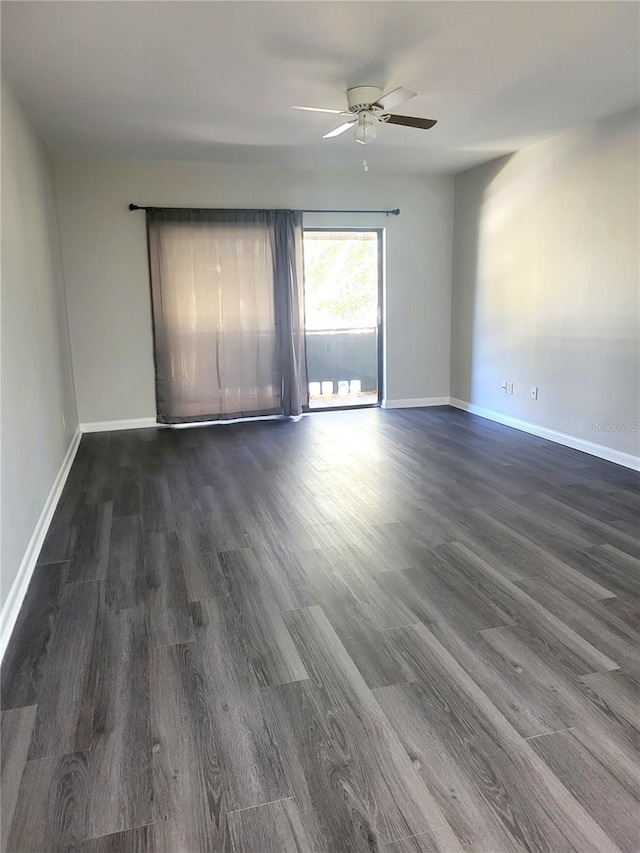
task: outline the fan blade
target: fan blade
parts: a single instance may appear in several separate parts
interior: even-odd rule
[[[357,124],[357,120],[353,120],[345,123],[336,128],[323,136],[323,139],[335,137],[343,133],[350,128],[356,124]]]
[[[344,111],[333,109],[318,108],[312,107],[295,105],[290,107],[290,109],[323,113],[327,113],[339,115],[344,114]]]
[[[414,92],[405,88],[399,87],[385,94],[378,100],[374,106],[379,106],[384,110],[388,110],[396,107],[400,104],[416,96],[417,93]]]
[[[431,129],[437,122],[437,120],[427,119],[401,115],[395,115],[389,114],[386,123],[421,129]]]

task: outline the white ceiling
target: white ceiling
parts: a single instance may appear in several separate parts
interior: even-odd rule
[[[189,160],[284,167],[360,169],[365,152],[371,168],[388,171],[457,171],[592,120],[628,109],[639,102],[638,49],[639,5],[634,2],[410,2],[381,0],[262,2],[6,2],[2,3],[2,65],[15,91],[54,152],[102,157]],[[439,119],[430,132],[388,125],[366,149],[354,142],[351,133],[330,141],[319,138],[342,120],[336,116],[289,111],[293,103],[344,109],[346,87],[366,84],[410,88],[420,93],[396,112]]]

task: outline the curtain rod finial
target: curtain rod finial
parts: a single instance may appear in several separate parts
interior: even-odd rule
[[[139,206],[133,203],[130,203],[128,206],[129,210],[132,211],[141,209]]]

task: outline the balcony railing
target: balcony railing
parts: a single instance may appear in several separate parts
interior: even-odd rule
[[[308,383],[332,382],[336,394],[340,383],[360,380],[362,393],[376,392],[378,379],[377,330],[375,326],[366,328],[306,330]]]

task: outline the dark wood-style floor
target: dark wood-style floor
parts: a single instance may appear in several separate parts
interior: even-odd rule
[[[84,436],[6,656],[2,684],[2,850],[14,851],[291,853],[468,851],[490,853],[640,850],[640,567],[637,534],[640,498],[637,473],[447,408],[424,410],[318,413],[297,422],[261,422],[186,430],[149,430]]]

